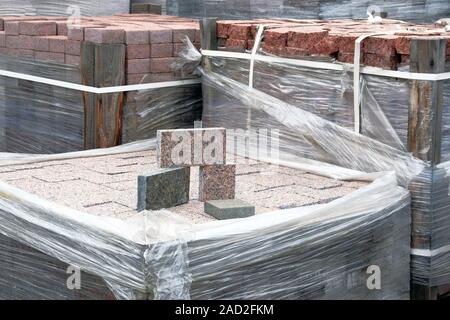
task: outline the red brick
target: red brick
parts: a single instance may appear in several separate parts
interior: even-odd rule
[[[174,43],[173,46],[173,55],[174,57],[178,57],[180,52],[185,48],[185,44],[181,43]]]
[[[405,55],[409,55],[410,53],[410,48],[411,38],[406,36],[400,36],[396,38],[395,43],[395,49],[398,54]]]
[[[397,70],[397,61],[395,57],[396,56],[386,56],[382,54],[378,54],[366,53],[364,55],[363,62],[365,65],[370,66],[382,68],[384,69]]]
[[[285,51],[287,56],[292,57],[302,57],[307,56],[310,54],[306,51],[301,49],[289,47],[285,47],[286,51]]]
[[[33,37],[33,49],[37,51],[49,51],[49,41],[48,37],[44,37]]]
[[[118,28],[87,28],[84,35],[85,41],[96,43],[102,43],[106,44],[117,43],[124,43],[125,37],[125,30]]]
[[[16,36],[6,35],[5,43],[7,48],[17,49],[20,47],[19,36]]]
[[[4,24],[4,30],[6,35],[19,35],[19,22],[17,21],[5,21]]]
[[[263,43],[262,47],[264,51],[264,52],[272,54],[278,56],[286,56],[287,54],[286,47],[270,46],[264,43]]]
[[[201,43],[201,32],[199,29],[195,31],[195,37],[194,42],[199,43]]]
[[[149,58],[151,50],[150,45],[127,45],[127,59],[142,59]]]
[[[39,61],[48,61],[60,63],[65,63],[65,55],[64,53],[46,52],[35,51],[35,59]]]
[[[22,58],[30,59],[34,59],[34,52],[33,50],[25,49],[19,49],[17,52],[17,56],[21,57]]]
[[[69,40],[83,41],[84,39],[84,29],[80,27],[69,27],[68,30],[67,35]]]
[[[21,35],[19,37],[19,48],[24,49],[33,50],[34,48],[34,37],[31,36]]]
[[[67,64],[76,65],[80,65],[81,60],[80,56],[66,54],[65,57],[65,63]]]
[[[364,39],[361,46],[364,53],[368,53],[380,55],[389,56],[394,55],[396,52],[395,45],[397,36],[385,35],[387,36],[375,36]]]
[[[6,35],[4,31],[1,31],[0,34],[0,47],[5,47],[6,45]]]
[[[151,61],[151,72],[154,73],[165,73],[172,72],[172,65],[175,61],[175,58],[152,58]]]
[[[174,73],[170,72],[171,73],[152,73],[147,81],[152,82],[162,82],[173,81],[176,79]]]
[[[227,39],[226,45],[227,49],[234,51],[242,51],[246,49],[247,49],[247,40],[229,39]]]
[[[129,74],[150,73],[151,71],[151,66],[150,59],[131,59],[127,60],[127,73]]]
[[[173,34],[171,29],[159,27],[152,27],[149,31],[149,40],[151,44],[158,43],[172,43],[173,41]]]
[[[298,48],[304,50],[309,50],[319,43],[322,40],[328,36],[328,32],[321,27],[311,27],[307,28],[293,28],[291,32],[288,35],[287,46],[292,47]]]
[[[56,22],[52,21],[21,21],[19,24],[19,33],[23,35],[48,36],[51,35],[56,35],[57,33],[57,29]]]
[[[63,36],[50,36],[49,38],[48,36],[49,42],[49,51],[54,52],[60,53],[64,53],[65,51],[65,44],[67,37]]]
[[[71,55],[75,55],[80,56],[81,52],[81,42],[79,41],[71,40],[67,40],[65,46],[65,53]]]
[[[125,42],[129,45],[136,45],[149,44],[149,34],[148,30],[136,29],[125,29]]]
[[[264,35],[264,43],[272,47],[277,46],[285,47],[287,45],[287,41],[289,32],[289,29],[285,28],[281,28],[279,29],[267,30]]]
[[[149,74],[127,74],[126,76],[128,86],[129,85],[145,83],[148,83],[150,79]]]
[[[234,24],[236,25],[231,25],[228,30],[228,37],[232,39],[241,40],[248,40],[252,38],[251,35],[251,25],[249,24]]]
[[[172,57],[174,48],[172,47],[175,47],[171,44],[167,43],[168,44],[155,44],[151,45],[151,52],[150,56],[153,58],[159,58],[168,57]]]
[[[0,20],[0,31],[4,31],[4,21],[1,17]]]
[[[175,25],[170,27],[173,31],[173,43],[182,42],[186,39],[186,37],[192,42],[196,41],[195,40],[195,35],[196,31],[194,28],[190,28],[182,25],[179,26]]]
[[[67,21],[58,21],[56,22],[57,26],[57,35],[66,36],[68,35],[68,30]]]

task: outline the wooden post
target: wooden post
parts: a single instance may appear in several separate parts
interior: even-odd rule
[[[201,48],[207,50],[217,50],[218,46],[217,39],[217,18],[204,18],[201,22],[200,26],[201,38]],[[214,99],[214,90],[208,88],[203,85],[203,110],[205,110],[205,106],[209,106],[213,103]],[[205,71],[211,71],[211,59],[207,57],[203,57],[202,66]]]
[[[429,163],[430,167],[425,168],[423,175],[409,185],[413,197],[412,216],[412,247],[418,249],[431,249],[432,234],[431,229],[434,223],[432,215],[433,205],[435,201],[435,184],[439,181],[444,182],[434,167],[441,162],[441,148],[443,101],[443,81],[425,81],[413,80],[411,84],[408,124],[408,150],[416,157]],[[410,53],[410,71],[417,73],[440,73],[445,72],[446,52],[446,39],[412,39]],[[416,299],[437,299],[438,287],[425,286],[411,283],[411,298]],[[428,196],[429,209],[425,211],[426,204],[414,205],[414,201],[424,198]],[[421,225],[430,225],[430,232],[422,230]]]
[[[85,149],[112,147],[121,144],[122,122],[124,95],[121,91],[120,93],[99,94],[83,93],[84,107],[84,139]],[[102,87],[119,86],[124,84],[125,74],[125,55],[126,49],[124,44],[97,44],[85,42],[82,47],[81,70],[82,80],[82,84],[101,88]]]

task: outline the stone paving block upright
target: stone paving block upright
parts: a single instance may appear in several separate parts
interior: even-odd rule
[[[210,166],[200,166],[199,175],[199,201],[235,199],[236,170],[236,165],[212,165]]]
[[[138,211],[149,210],[158,210],[172,207],[186,203],[189,201],[190,178],[190,168],[188,167],[181,168],[159,169],[138,177]]]

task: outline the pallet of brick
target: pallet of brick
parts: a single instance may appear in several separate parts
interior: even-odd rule
[[[0,16],[10,15],[19,16],[41,16],[45,15],[58,16],[70,16],[78,14],[82,16],[98,16],[129,13],[130,5],[130,0],[117,0],[113,1],[103,0],[98,0],[94,1],[88,0],[69,0],[62,2],[57,2],[49,0],[3,0],[0,10]]]
[[[450,216],[445,212],[449,204],[447,170],[450,153],[448,128],[450,80],[434,82],[401,79],[362,74],[363,82],[361,88],[361,133],[383,143],[385,147],[376,148],[381,155],[391,147],[400,152],[409,152],[426,164],[424,169],[411,175],[406,181],[412,193],[413,223],[413,252],[412,277],[417,292],[428,292],[428,297],[440,295],[450,281],[447,251],[441,251],[449,245]],[[361,35],[376,32],[392,32],[388,35],[372,36],[363,41],[361,47],[362,66],[418,73],[442,73],[450,71],[450,33],[440,25],[417,25],[389,20],[380,25],[372,25],[365,22],[344,20],[330,21],[318,21],[314,20],[294,21],[255,20],[251,21],[219,21],[217,25],[218,42],[222,50],[247,52],[252,48],[258,24],[267,25],[259,54],[270,55],[297,60],[309,60],[352,66],[356,39]],[[358,167],[362,164],[337,150],[340,157],[333,156],[329,145],[323,146],[317,143],[313,137],[317,130],[313,124],[305,124],[307,129],[301,134],[283,121],[271,121],[277,116],[275,111],[256,106],[257,102],[265,105],[264,99],[248,100],[248,79],[249,61],[217,57],[212,59],[210,77],[204,77],[205,89],[204,123],[208,126],[223,126],[225,118],[237,128],[249,129],[261,127],[263,123],[272,123],[271,127],[281,130],[280,151],[292,152],[294,143],[296,155],[334,163],[352,168]],[[253,88],[294,107],[293,112],[307,112],[354,131],[353,72],[297,66],[287,63],[255,61]],[[362,168],[367,171],[371,165],[379,168],[380,162],[376,157]],[[399,176],[404,176],[404,171],[393,162],[387,168],[398,170]],[[233,79],[241,85],[222,84]]]
[[[148,14],[126,14],[114,16],[83,17],[78,25],[71,25],[66,17],[35,16],[29,17],[0,17],[0,52],[2,63],[10,71],[33,75],[95,87],[108,87],[189,79],[193,76],[173,68],[179,52],[182,48],[185,37],[198,46],[200,41],[198,21],[190,19]],[[3,78],[9,89],[0,91],[3,102],[0,114],[6,123],[36,123],[40,126],[28,126],[21,137],[21,128],[12,128],[2,133],[8,146],[4,151],[31,152],[45,153],[80,150],[79,143],[68,143],[82,136],[82,148],[106,147],[150,137],[159,129],[191,126],[194,121],[199,119],[201,95],[200,85],[189,85],[158,89],[104,94],[93,94],[67,89],[60,94],[61,89],[42,85]],[[64,110],[68,100],[77,105],[83,121],[65,131],[51,129],[59,118],[64,119],[79,115],[72,115],[70,110]],[[47,139],[37,139],[43,134],[60,139],[61,143],[56,145]],[[66,79],[58,78],[62,70],[70,70]],[[25,132],[30,131],[35,137],[32,144]],[[65,127],[70,121],[63,120],[60,126]],[[29,112],[24,109],[33,109],[35,105],[37,110]]]
[[[202,17],[226,19],[253,19],[257,18],[306,19],[342,19],[346,18],[359,19],[368,19],[367,10],[375,15],[389,18],[415,22],[434,22],[440,18],[450,16],[450,7],[447,0],[424,0],[412,1],[392,0],[388,1],[382,0],[348,0],[342,1],[334,0],[218,0],[165,0],[167,14],[197,18]]]
[[[204,213],[203,203],[198,200],[198,181],[191,179],[189,202],[160,211],[137,212],[138,176],[158,167],[154,141],[142,141],[136,144],[105,150],[82,151],[78,153],[41,156],[11,155],[2,159],[0,166],[0,231],[4,236],[0,237],[0,268],[6,268],[8,277],[0,283],[0,295],[7,298],[78,299],[112,298],[131,299],[407,299],[409,295],[410,211],[408,191],[398,186],[392,176],[382,174],[378,177],[333,166],[334,173],[340,172],[345,179],[340,180],[295,168],[296,163],[284,166],[261,162],[250,164],[239,161],[236,166],[238,191],[243,200],[255,205],[256,214],[248,218],[220,221]],[[69,266],[77,266],[82,272],[82,291],[67,290],[63,272]],[[372,290],[366,285],[372,264],[382,269],[382,290]],[[12,290],[23,287],[26,281],[28,290]],[[25,275],[19,273],[24,269],[32,271]],[[357,173],[362,180],[352,180]],[[178,183],[167,179],[166,183]],[[19,270],[11,270],[20,264]]]

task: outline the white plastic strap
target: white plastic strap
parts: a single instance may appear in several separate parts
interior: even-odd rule
[[[359,134],[361,130],[360,117],[361,109],[360,111],[361,97],[361,76],[360,78],[361,71],[361,67],[360,63],[361,59],[361,45],[362,41],[369,37],[374,36],[381,35],[394,34],[392,33],[388,33],[375,33],[363,35],[357,38],[355,42],[353,77],[354,77],[354,131]]]
[[[261,43],[264,30],[265,30],[265,26],[263,25],[259,25],[253,48],[252,49],[250,60],[249,81],[249,88],[253,88],[254,71],[255,59],[256,55]]]
[[[445,253],[449,251],[450,251],[450,245],[447,245],[434,250],[424,249],[411,249],[411,253],[412,255],[428,257],[436,256],[436,255]]]
[[[82,85],[69,82],[62,81],[35,76],[19,73],[4,70],[0,70],[0,76],[24,80],[51,85],[53,86],[91,93],[98,94],[125,92],[142,90],[155,89],[179,86],[197,84],[201,84],[201,79],[195,79],[171,81],[154,83],[139,84],[133,85],[117,86],[100,88]]]

